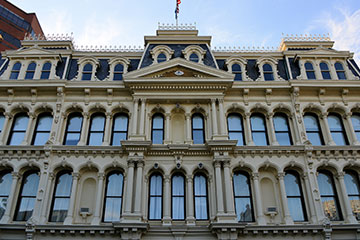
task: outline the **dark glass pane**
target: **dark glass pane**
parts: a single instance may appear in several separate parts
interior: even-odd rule
[[[29,196],[36,197],[37,192],[38,188],[39,181],[39,177],[37,173],[33,173],[29,175],[24,179],[23,184],[22,196]]]
[[[240,116],[238,115],[231,114],[233,115],[229,115],[227,121],[228,119],[228,127],[229,131],[242,131],[242,121]]]
[[[104,133],[90,133],[89,137],[89,141],[88,145],[91,146],[101,146],[103,142]]]
[[[235,205],[237,217],[238,221],[243,222],[249,222],[253,221],[252,212],[252,208],[250,198],[235,198]]]
[[[337,75],[339,80],[346,80],[346,77],[345,72],[339,71],[338,70]]]
[[[7,205],[8,197],[1,197],[0,195],[0,220],[1,220],[6,210]]]
[[[82,124],[82,120],[83,120],[82,116],[76,116],[72,115],[74,116],[70,116],[68,123],[67,130],[70,131],[81,131]]]
[[[203,129],[203,119],[202,117],[198,115],[194,115],[192,119],[192,123],[193,129]]]
[[[237,81],[242,81],[242,74],[240,73],[236,73],[235,76],[234,80]]]
[[[305,64],[305,69],[308,70],[313,70],[313,66],[312,63],[308,62],[306,63]]]
[[[83,73],[82,76],[82,80],[91,80],[92,73]]]
[[[121,141],[124,140],[128,139],[127,138],[127,134],[125,133],[113,133],[112,144],[112,146],[119,146],[121,145]]]
[[[264,146],[268,145],[267,140],[267,136],[265,132],[254,132],[252,133],[253,141],[254,142],[256,146]]]
[[[123,80],[123,74],[121,73],[114,73],[114,77],[113,80]]]
[[[14,64],[12,70],[19,71],[20,71],[21,67],[21,63],[18,62]]]
[[[238,173],[239,174],[234,174],[233,178],[234,186],[234,195],[235,197],[242,196],[242,197],[247,196],[245,197],[250,196],[249,182],[248,177],[242,174]]]
[[[203,144],[204,142],[204,137],[203,130],[193,130],[193,143],[196,144]]]
[[[115,173],[113,174],[112,174],[108,177],[107,190],[106,196],[111,197],[120,197],[122,196],[123,188],[123,175],[120,173]]]
[[[115,117],[114,121],[114,125],[113,127],[114,131],[127,131],[128,123],[128,117],[124,115],[119,115]]]
[[[163,129],[163,116],[161,115],[155,115],[153,118],[153,129]]]
[[[157,62],[160,63],[166,61],[166,55],[162,53],[160,54],[159,54],[157,58]]]
[[[49,140],[50,132],[40,132],[36,133],[34,140],[33,145],[37,146],[41,146],[47,144],[45,143]]]
[[[174,175],[172,179],[172,195],[175,196],[183,196],[184,194],[184,177],[180,175]]]
[[[91,126],[90,130],[93,131],[104,131],[105,121],[105,116],[101,115],[95,115],[94,117],[93,115],[91,122]]]
[[[256,115],[252,115],[250,121],[251,119],[251,127],[252,131],[265,131],[266,127],[265,129],[265,120],[263,116]]]
[[[346,173],[344,177],[344,181],[345,181],[346,188],[348,195],[360,195],[359,187],[358,176],[352,173]]]
[[[32,215],[32,214],[34,207],[36,198],[31,198],[23,197],[21,200],[20,204],[15,220],[18,221],[27,221]]]
[[[305,221],[304,214],[304,212],[302,202],[300,197],[298,198],[288,198],[288,207],[290,212],[291,218],[292,216],[293,221]]]
[[[162,195],[162,177],[159,175],[154,175],[151,177],[150,184],[150,195]]]
[[[197,54],[193,53],[190,55],[190,61],[197,62],[199,62],[199,58]]]
[[[322,195],[335,195],[334,192],[333,185],[331,177],[331,176],[327,175],[329,174],[320,173],[318,175],[318,183],[321,196]]]
[[[21,145],[21,144],[23,141],[25,136],[25,132],[15,132],[11,134],[11,138],[9,142],[9,145]]]
[[[163,130],[153,130],[152,133],[152,143],[155,144],[162,144],[163,142]]]
[[[45,71],[50,71],[51,69],[51,63],[47,62],[45,63],[44,64],[42,70]]]
[[[3,116],[0,112],[0,134],[2,132],[5,119],[4,114]]]
[[[43,71],[41,74],[40,80],[41,79],[49,79],[50,73],[50,71]]]
[[[70,197],[72,185],[72,175],[69,173],[63,173],[58,179],[55,195],[55,197]]]
[[[264,71],[268,72],[272,72],[273,70],[272,71],[272,66],[269,64],[264,64],[263,67],[263,71],[266,72]]]
[[[69,206],[70,200],[69,198],[56,198],[54,201],[53,210],[51,214],[51,218],[50,221],[53,222],[63,222],[65,219],[66,218]]]
[[[107,222],[119,221],[120,219],[121,212],[122,198],[106,198],[104,216],[104,221]]]
[[[328,71],[329,69],[327,64],[323,62],[321,63],[320,64],[320,69],[323,70]]]
[[[77,145],[80,139],[80,133],[68,133],[66,137],[65,145]]]
[[[90,64],[86,64],[83,69],[83,71],[90,72],[92,71],[92,65]]]
[[[114,71],[119,72],[123,72],[124,68],[125,67],[121,64],[118,64],[114,67]]]
[[[298,178],[294,175],[290,173],[286,173],[285,177],[284,178],[285,185],[286,191],[287,196],[301,196],[300,186],[299,185]]]
[[[15,119],[13,127],[14,132],[15,131],[26,131],[28,123],[28,116],[24,115],[18,115]]]
[[[11,173],[8,173],[0,175],[0,196],[2,197],[6,196],[7,197],[9,196],[12,182],[12,177]],[[0,201],[0,205],[1,207],[1,203]]]
[[[274,80],[274,78],[273,73],[264,73],[265,82],[266,81],[270,81]]]
[[[40,131],[49,131],[51,130],[52,122],[53,119],[51,115],[46,115],[44,116],[45,115],[41,116],[40,117],[37,124],[37,129],[35,130]]]
[[[28,72],[28,70],[25,75],[25,79],[33,79],[34,75],[34,72],[30,71],[32,72]]]
[[[337,62],[336,64],[335,62],[335,69],[338,70],[344,70],[343,65],[341,63]]]
[[[322,71],[323,80],[324,79],[331,79],[330,72],[326,71]]]
[[[242,132],[229,132],[229,139],[232,140],[238,140],[237,145],[238,146],[242,146],[244,145],[244,141],[243,134]]]
[[[315,72],[313,71],[308,71],[306,72],[307,76],[307,79],[312,79],[310,80],[316,79]]]
[[[27,70],[30,71],[35,71],[36,67],[36,63],[33,62],[29,64]]]
[[[10,79],[15,80],[13,79],[18,79],[19,73],[20,72],[11,72]]]
[[[232,72],[241,72],[241,66],[238,64],[233,64],[232,67]]]

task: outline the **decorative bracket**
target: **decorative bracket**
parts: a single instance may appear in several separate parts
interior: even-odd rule
[[[325,105],[324,100],[324,96],[326,92],[325,88],[320,88],[318,98],[319,96],[319,100],[320,104],[324,106]]]

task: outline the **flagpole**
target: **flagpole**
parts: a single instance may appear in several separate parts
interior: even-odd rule
[[[176,13],[176,28],[178,31],[178,13]],[[178,2],[179,1],[175,0],[176,2],[176,11],[178,11]]]

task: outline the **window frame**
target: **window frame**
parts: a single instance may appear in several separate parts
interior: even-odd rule
[[[95,112],[97,113],[93,113],[90,118],[90,122],[88,130],[87,143],[88,146],[101,146],[104,142],[105,133],[106,127],[106,117],[104,113],[100,112]],[[104,121],[103,129],[102,131],[92,130],[91,129],[93,125],[93,119],[98,116],[102,116]],[[102,144],[98,145],[90,145],[91,135],[94,133],[102,133]]]
[[[70,146],[77,146],[81,139],[81,135],[83,124],[84,119],[83,115],[79,112],[73,112],[69,114],[67,118],[67,122],[64,135],[63,144],[63,145]],[[81,123],[80,130],[78,131],[70,131],[68,130],[70,119],[70,118],[74,117],[78,117],[77,116],[81,117]],[[76,145],[70,145],[66,144],[67,138],[68,133],[78,133],[79,135],[79,140]]]
[[[250,114],[250,127],[252,139],[255,145],[258,146],[269,146],[270,143],[269,138],[267,126],[266,118],[264,114],[257,112]],[[261,131],[257,130],[254,131],[252,126],[252,122],[251,119],[253,116],[257,116],[262,118],[264,123],[264,130]],[[253,134],[254,132],[261,133],[259,132],[264,132],[265,135],[266,145],[256,145],[254,140],[254,136]]]
[[[269,62],[264,62],[264,64],[262,66],[262,71],[264,79],[264,81],[273,81],[275,80],[274,69],[272,65],[273,64],[267,63]],[[264,70],[265,66],[269,66],[271,68],[271,72],[270,70],[265,70],[265,68]],[[266,75],[267,77],[267,75],[271,76],[271,79],[267,79]]]
[[[155,172],[151,174],[149,178],[149,182],[148,207],[148,220],[151,221],[161,221],[163,217],[163,210],[164,206],[163,202],[164,188],[164,179],[162,174],[158,172]],[[150,207],[151,199],[154,198],[160,198],[161,200],[161,205],[160,212],[161,210],[160,217],[161,218],[150,218]],[[152,177],[155,176],[160,176],[161,180],[161,195],[151,195],[151,185]]]
[[[49,135],[48,141],[50,138],[51,130],[53,123],[53,115],[49,112],[45,112],[40,114],[37,116],[37,119],[33,134],[33,136],[32,140],[31,145],[34,145],[36,138],[37,134],[40,133],[47,133],[48,131]],[[49,130],[49,131],[38,130],[38,126],[40,119],[40,118],[44,117],[48,117],[50,116],[52,120],[50,121],[52,121],[51,126]],[[44,145],[40,145],[38,146],[42,146]]]
[[[191,124],[192,136],[193,144],[205,144],[206,140],[204,139],[206,139],[205,134],[205,123],[203,114],[199,113],[196,113],[192,114],[191,120]],[[195,130],[202,130],[203,140],[202,138],[203,142],[201,143],[195,143],[194,140],[194,130]],[[200,129],[201,128],[197,128],[195,129],[194,126],[193,121],[194,117],[199,116],[202,120],[202,128]]]
[[[354,126],[353,117],[355,116],[359,118],[359,123],[360,121],[360,114],[358,113],[353,113],[351,117],[351,123],[353,127],[353,129],[355,133],[356,139],[353,140],[358,141],[360,141],[360,126],[359,124],[359,128],[356,129]]]
[[[331,80],[332,78],[329,66],[329,63],[328,63],[324,61],[323,61],[319,63],[319,66],[323,81],[324,80]],[[322,66],[326,66],[327,69],[323,69]],[[326,75],[327,75],[328,73],[329,77],[328,79]],[[324,64],[326,65],[323,65]]]
[[[151,138],[152,144],[164,144],[165,128],[165,122],[164,115],[162,113],[156,112],[158,113],[154,113],[152,117],[151,132]],[[154,130],[157,131],[162,131],[162,143],[154,143]],[[155,117],[158,117],[156,116],[161,116],[162,120],[162,128],[154,128],[154,121]]]
[[[338,80],[347,80],[346,72],[344,66],[344,64],[338,61],[336,62],[335,62],[334,66]],[[337,66],[337,65],[339,66],[340,65],[342,69],[338,69]],[[340,75],[343,74],[344,78],[342,78],[338,75]]]
[[[120,208],[119,221],[120,221],[122,214],[123,207],[124,203],[124,180],[125,178],[123,172],[118,170],[112,170],[114,171],[110,171],[106,176],[105,188],[103,206],[102,222],[107,223],[112,222],[114,221],[105,221],[106,203],[107,198],[121,198],[121,204]],[[122,176],[122,187],[121,196],[118,196],[114,197],[115,196],[109,197],[107,196],[109,184],[109,177],[113,175],[114,174],[121,174]]]
[[[19,133],[19,132],[23,132],[24,134],[24,139],[21,141],[25,141],[26,132],[28,131],[27,126],[28,128],[29,121],[29,117],[27,112],[20,112],[16,114],[13,119],[10,131],[7,142],[7,145],[12,146],[17,146],[19,145],[15,145],[11,144],[11,141],[14,134],[14,132]],[[14,130],[16,119],[19,117],[26,117],[27,119],[27,125],[24,132],[24,130]]]
[[[310,142],[312,145],[317,146],[321,146],[325,145],[325,143],[322,129],[320,123],[318,115],[314,113],[310,112],[306,112],[303,116],[304,121],[304,125],[307,138]],[[312,131],[307,130],[307,128],[305,122],[305,117],[308,116],[313,117],[317,120],[316,121],[318,127],[318,131],[316,131],[310,130]],[[310,140],[308,137],[308,132],[311,133],[318,133],[320,140],[321,145],[314,145]]]
[[[242,68],[241,64],[240,64],[236,62],[232,64],[231,67],[231,71],[234,75],[235,73],[234,81],[243,81],[242,72]],[[240,71],[238,70],[234,70],[234,68],[233,70],[234,66],[239,66],[240,70]],[[236,77],[239,76],[239,78]]]
[[[4,212],[2,216],[0,214],[0,221],[4,215],[5,212],[8,206],[8,200],[11,193],[11,186],[13,183],[12,175],[12,171],[8,169],[4,169],[6,170],[1,170],[0,173],[0,179],[2,179],[8,174],[10,174],[11,178],[11,182],[9,187],[9,191],[8,195],[1,195],[0,193],[0,199],[2,199],[6,198],[6,205],[4,209]]]
[[[115,81],[123,81],[123,76],[125,71],[125,67],[123,63],[117,62],[114,66],[113,72],[113,76],[112,80]],[[120,65],[121,67],[122,65],[122,71],[120,71],[116,70],[116,67]],[[120,78],[118,79],[114,79],[117,77],[115,76],[120,76]]]
[[[1,112],[0,110],[0,119],[2,118],[3,120],[2,121],[2,125],[0,120],[0,133],[1,134],[4,129],[5,121],[5,116],[4,112]]]
[[[359,221],[360,221],[360,213],[355,213],[354,210],[351,205],[352,205],[351,202],[350,197],[358,197],[360,202],[360,184],[359,175],[356,171],[349,169],[351,170],[345,169],[347,170],[344,170],[345,175],[343,176],[345,177],[346,174],[351,175],[353,175],[357,182],[358,183],[354,185],[357,185],[358,194],[349,194],[349,192],[347,188],[346,188],[348,200],[350,202],[350,206],[351,206],[354,217]],[[346,180],[345,182],[345,188],[346,186]]]
[[[186,218],[186,185],[186,179],[184,174],[180,172],[174,172],[176,173],[172,174],[171,181],[171,217],[172,221],[184,221]],[[184,218],[181,219],[179,218],[174,219],[173,210],[174,212],[174,205],[173,207],[174,202],[174,198],[182,198],[184,202],[184,207],[183,212]],[[182,177],[183,181],[183,195],[174,195],[173,191],[174,189],[174,178],[175,176],[179,176]],[[178,205],[177,207],[179,207]]]
[[[277,142],[278,142],[280,146],[292,146],[293,144],[293,140],[291,130],[289,119],[289,116],[286,114],[282,112],[276,112],[273,117],[273,121],[275,137]],[[278,130],[276,129],[275,120],[276,117],[281,117],[285,119],[287,126],[287,131]],[[287,133],[289,140],[289,145],[284,145],[279,142],[277,137],[277,133]]]
[[[19,77],[22,66],[21,62],[18,61],[14,63],[10,72],[9,79],[11,80],[15,80],[19,79]],[[19,69],[15,69],[15,66],[19,66]],[[16,77],[13,77],[13,74],[16,74]],[[20,65],[17,65],[18,64]]]
[[[120,141],[119,145],[115,145],[113,144],[114,138],[114,134],[117,133],[124,133],[126,134],[126,138],[125,140],[129,139],[128,138],[129,122],[129,116],[125,113],[119,112],[121,113],[117,113],[113,116],[112,125],[111,139],[110,144],[112,146],[121,146],[121,142]],[[124,131],[116,131],[114,130],[115,126],[115,119],[121,116],[125,116],[127,119],[126,132]]]
[[[254,207],[253,201],[252,190],[251,185],[252,185],[251,181],[250,176],[247,172],[238,170],[236,171],[234,171],[232,178],[233,191],[234,201],[235,213],[237,217],[237,221],[239,222],[246,223],[255,222]],[[236,212],[236,199],[239,198],[245,199],[243,198],[249,199],[251,210],[251,221],[240,221],[242,220],[238,219],[238,215]],[[234,176],[236,175],[242,175],[246,177],[248,184],[247,183],[248,187],[249,195],[247,196],[237,196],[235,192],[235,185]]]
[[[70,203],[72,187],[73,182],[72,171],[70,170],[61,170],[63,171],[58,172],[56,176],[56,179],[55,184],[53,190],[52,201],[49,216],[49,222],[64,222],[66,216],[63,221],[52,221],[52,218],[54,210],[55,200],[58,198],[65,199],[65,198],[69,199],[69,205],[67,210],[67,212],[70,207]],[[70,188],[69,195],[65,197],[61,196],[62,197],[56,197],[56,192],[57,190],[60,177],[65,174],[69,174],[71,178],[71,186]]]
[[[308,61],[307,60],[304,64],[304,68],[306,73],[306,76],[308,80],[316,80],[316,73],[314,68],[314,64],[312,62]],[[310,64],[311,65],[311,69],[309,69],[307,68],[307,64]],[[314,78],[310,78],[309,75],[312,74],[313,74]]]
[[[34,79],[37,66],[37,63],[33,61],[31,61],[28,65],[26,70],[24,79],[27,80],[32,80]],[[35,65],[34,69],[29,69],[31,65]],[[27,75],[29,74],[30,76]]]
[[[206,174],[197,172],[199,173],[195,173],[193,179],[193,192],[194,210],[194,214],[195,220],[200,221],[204,221],[209,220],[209,199],[208,194],[209,196],[208,185],[208,179],[206,175]],[[205,197],[206,201],[206,210],[207,218],[200,218],[198,219],[196,215],[196,198],[203,198]],[[204,196],[202,195],[197,195],[196,193],[195,182],[195,178],[196,176],[200,176],[204,177],[205,181],[206,195]]]
[[[93,64],[89,62],[87,62],[82,66],[81,73],[81,81],[91,81],[92,79],[94,68]],[[91,66],[91,70],[85,70],[86,65],[87,66]],[[87,77],[90,73],[90,79],[87,79],[86,75]]]
[[[41,70],[40,80],[41,79],[48,79],[50,78],[52,65],[51,62],[48,61],[44,62]],[[46,64],[50,64],[50,68],[48,69],[44,69],[46,65]],[[47,73],[48,75],[46,78]],[[45,76],[45,77],[42,76],[46,75]]]
[[[329,125],[329,129],[332,140],[336,143],[334,137],[333,138],[333,133],[342,133],[343,137],[344,137],[345,143],[346,144],[342,145],[335,144],[339,146],[344,146],[349,145],[349,139],[347,135],[343,120],[343,119],[340,114],[334,112],[330,112],[328,115],[327,120]],[[342,128],[341,131],[336,130],[332,130],[331,126],[329,122],[329,116],[333,116],[339,119],[341,127]]]
[[[230,137],[230,133],[241,133],[242,137],[243,144],[242,145],[238,145],[239,141],[237,142],[236,146],[246,146],[246,142],[245,135],[243,118],[241,114],[237,113],[229,113],[227,117],[227,121],[228,135],[230,140],[236,140],[238,139],[233,139]],[[231,130],[229,126],[229,117],[232,117],[230,116],[235,116],[239,118],[240,119],[241,131],[237,130]]]

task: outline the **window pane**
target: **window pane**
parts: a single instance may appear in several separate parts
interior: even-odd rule
[[[264,146],[268,145],[267,142],[267,137],[266,133],[262,132],[254,132],[252,133],[253,141],[254,142],[256,146]]]
[[[360,206],[360,197],[358,196],[349,196],[350,204],[352,208],[353,212],[353,213],[358,221],[359,219],[360,221],[360,210],[359,212]]]
[[[335,62],[335,69],[338,70],[344,70],[343,65],[341,63],[337,62],[336,64]]]
[[[203,144],[204,142],[204,137],[203,130],[193,130],[193,143],[196,144]]]
[[[264,64],[263,67],[263,71],[272,71],[272,66],[269,64]]]
[[[273,73],[264,73],[264,77],[265,81],[270,81],[274,80],[274,78]]]
[[[153,130],[152,141],[153,144],[162,144],[163,142],[163,130]]]
[[[339,212],[338,212],[336,204],[335,199],[334,197],[321,197],[322,202],[324,211],[325,212],[325,216],[329,218],[329,220],[333,221],[337,221],[340,220]]]
[[[180,175],[174,175],[172,179],[172,195],[175,196],[179,196],[179,195],[183,196],[184,194],[184,177]]]
[[[275,131],[289,131],[288,122],[286,117],[279,115],[281,116],[277,115],[273,118],[273,119]]]
[[[307,137],[309,141],[310,141],[312,145],[317,146],[321,146],[322,144],[323,146],[322,141],[321,137],[319,133],[307,133]]]
[[[318,131],[319,129],[317,118],[311,115],[305,115],[304,117],[304,121],[306,129],[306,131]]]
[[[124,140],[128,139],[127,138],[127,134],[125,133],[113,133],[112,144],[112,146],[119,146],[121,145],[121,141]]]
[[[229,139],[232,140],[238,140],[237,145],[238,146],[242,146],[244,145],[244,141],[243,134],[242,132],[229,132]]]
[[[41,133],[36,133],[35,138],[33,144],[33,145],[37,146],[41,146],[46,144],[46,143],[49,139],[50,133],[48,132],[39,132]]]
[[[14,70],[19,71],[21,68],[21,63],[18,62],[13,65],[13,69],[11,70]]]
[[[190,55],[190,61],[197,62],[199,61],[199,58],[197,54],[193,53]]]
[[[248,198],[236,198],[235,201],[235,205],[237,217],[238,221],[243,222],[249,222],[253,221],[252,212],[250,199]]]
[[[39,181],[39,177],[37,173],[33,173],[29,175],[24,179],[23,184],[22,196],[31,196],[35,197],[37,193]]]
[[[104,131],[105,121],[105,117],[102,115],[95,115],[94,117],[93,115],[91,122],[91,126],[90,130],[93,131]]]
[[[194,178],[194,191],[195,195],[207,196],[206,183],[206,178],[204,176],[200,175],[196,175]]]
[[[119,221],[120,219],[122,202],[122,198],[106,198],[105,204],[104,221],[107,222]]]
[[[0,112],[0,134],[2,131],[5,119],[4,114],[3,116]]]
[[[241,66],[238,64],[233,64],[232,67],[232,71],[235,72],[241,72]]]
[[[149,212],[149,219],[154,220],[160,220],[162,216],[162,198],[160,197],[150,197]]]
[[[276,133],[276,138],[279,144],[279,145],[284,146],[288,146],[292,145],[291,142],[291,141],[290,137],[288,133]]]
[[[57,197],[70,197],[71,193],[72,183],[72,175],[69,173],[63,173],[58,179],[55,195]]]
[[[65,219],[66,218],[69,206],[70,199],[68,198],[56,198],[54,202],[53,210],[52,212],[50,221],[53,222],[63,222]]]
[[[43,70],[50,71],[51,69],[51,63],[47,62],[48,63],[44,63],[42,70],[45,71]]]
[[[108,178],[107,189],[106,196],[110,196],[114,197],[115,196],[119,197],[122,196],[123,188],[123,175],[120,173],[111,174]]]
[[[15,219],[17,221],[27,221],[32,215],[33,210],[35,203],[35,198],[25,198],[25,197],[21,199],[21,200],[18,212]]]
[[[83,120],[82,116],[70,116],[67,129],[69,130],[67,131],[80,131],[82,126],[82,118]]]
[[[300,188],[298,180],[298,178],[294,175],[290,173],[286,173],[286,174],[284,178],[285,186],[286,190],[286,194],[288,197],[291,196],[301,196]]]
[[[312,63],[308,62],[306,63],[305,64],[305,69],[308,70],[313,70],[313,66]]]
[[[234,186],[234,195],[237,196],[250,196],[250,192],[249,187],[248,177],[242,174],[236,174],[233,176]]]
[[[10,193],[11,185],[12,181],[12,177],[11,173],[7,173],[3,175],[0,175],[0,196],[8,196]],[[0,203],[1,205],[1,201]]]
[[[32,72],[26,72],[25,77],[25,79],[33,79],[34,75],[34,72],[30,71]]]
[[[121,73],[114,73],[114,77],[113,80],[123,80],[123,74]]]
[[[172,200],[172,219],[177,220],[181,220],[185,218],[184,215],[184,211],[185,207],[184,202],[184,197],[173,197]]]
[[[119,72],[123,72],[124,68],[125,67],[121,64],[118,64],[114,67],[114,71]]]
[[[166,55],[162,53],[161,52],[158,56],[157,61],[159,63],[166,61]]]
[[[52,118],[53,120],[52,116],[40,116],[40,117],[37,124],[37,131],[49,131],[51,130],[52,122]]]
[[[0,220],[1,220],[6,210],[7,203],[8,199],[8,197],[0,197]]]
[[[65,145],[77,145],[80,139],[80,133],[68,133],[66,137]]]
[[[164,123],[162,115],[157,115],[153,117],[153,128],[160,129],[164,128],[163,127],[163,121]]]
[[[328,121],[330,129],[330,131],[341,131],[343,130],[342,127],[341,119],[337,116],[333,115],[329,115],[328,117]]]
[[[20,72],[11,72],[10,79],[15,80],[13,79],[18,79],[19,73]]]
[[[338,79],[342,80],[346,80],[346,77],[345,72],[339,71],[337,73]]]
[[[331,79],[330,72],[326,71],[322,71],[323,80],[324,79]]]
[[[83,69],[83,71],[88,71],[86,72],[91,71],[92,71],[92,65],[90,64],[86,64]]]
[[[334,195],[334,191],[331,178],[327,174],[319,173],[318,176],[318,183],[321,196],[322,195]]]
[[[228,119],[228,129],[231,131],[242,131],[242,124],[241,117],[237,115],[231,114],[233,115],[229,115],[227,121]]]
[[[162,195],[162,177],[159,175],[154,175],[151,177],[150,190],[150,195]]]
[[[264,117],[256,115],[252,115],[254,116],[251,116],[251,129],[256,131],[265,131],[266,127],[265,129],[265,122]]]
[[[91,146],[101,146],[103,142],[103,138],[104,134],[102,133],[90,133],[89,137],[89,141],[88,145]]]
[[[192,120],[192,124],[194,129],[202,129],[203,127],[203,120],[201,116],[196,115],[194,116],[193,116]]]
[[[242,81],[242,74],[240,73],[236,73],[235,76],[234,80],[238,81]]]
[[[25,136],[25,132],[14,132],[13,134],[12,132],[10,143],[9,141],[9,145],[21,145],[21,144],[23,141]]]
[[[114,125],[113,127],[114,131],[127,131],[128,123],[128,117],[124,115],[118,115],[120,116],[116,116],[114,120]]]
[[[204,220],[208,219],[207,212],[207,201],[206,197],[195,197],[195,216],[197,220]]]
[[[41,79],[49,79],[50,73],[50,71],[43,71],[41,74],[40,80]]]
[[[15,117],[15,121],[13,126],[13,130],[16,131],[26,131],[28,123],[28,116],[24,115],[19,115]]]
[[[83,72],[82,76],[82,80],[91,80],[92,73],[85,73]]]
[[[304,212],[301,200],[301,198],[288,198],[288,205],[291,217],[292,217],[293,221],[305,221],[304,216]]]
[[[316,79],[315,72],[313,71],[308,71],[306,72],[307,76],[307,79],[311,79],[312,80]]]
[[[320,69],[323,70],[329,70],[328,65],[326,63],[322,62],[321,64],[320,62]]]
[[[347,145],[347,143],[346,138],[343,132],[332,132],[331,134],[334,141],[336,145]]]
[[[36,63],[33,62],[29,64],[27,70],[30,71],[28,70],[32,71],[35,71],[36,67]]]

